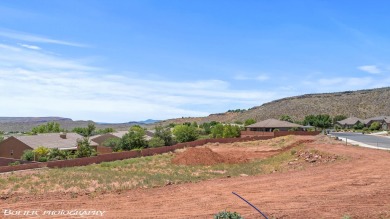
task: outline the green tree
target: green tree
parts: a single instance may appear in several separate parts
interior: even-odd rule
[[[196,128],[192,126],[182,125],[178,125],[174,127],[173,133],[175,136],[177,141],[180,142],[187,142],[196,140],[198,137],[199,136]]]
[[[360,130],[364,128],[365,126],[362,122],[358,121],[353,127],[353,129],[358,130]]]
[[[343,115],[337,115],[333,117],[333,124],[335,124],[339,121],[343,120],[347,118],[347,116]]]
[[[117,151],[121,150],[121,146],[120,148],[121,143],[121,139],[119,138],[110,138],[106,139],[103,143],[102,142],[103,146],[112,148],[113,151]]]
[[[4,136],[0,135],[0,141],[1,143],[4,139]]]
[[[145,129],[137,125],[130,127],[128,134],[127,132],[122,138],[120,144],[120,148],[123,150],[127,150],[138,149],[147,147],[147,142],[144,137],[145,135]]]
[[[155,136],[163,140],[165,146],[169,146],[173,144],[173,140],[172,133],[170,129],[171,128],[165,128],[160,125],[155,127],[155,131],[154,136]]]
[[[44,124],[34,127],[33,127],[31,132],[35,134],[42,133],[58,133],[64,130],[60,128],[60,124],[56,122],[49,122],[45,124]]]
[[[224,128],[223,124],[219,123],[220,124],[217,124],[211,128],[211,134],[213,138],[223,138],[224,132]]]
[[[244,122],[244,126],[248,126],[256,123],[256,120],[254,119],[248,119]]]
[[[164,146],[165,144],[164,140],[156,136],[153,137],[153,138],[149,140],[148,145],[148,146],[153,148],[158,147]]]
[[[95,132],[98,134],[104,134],[116,132],[115,131],[113,128],[106,128],[104,129],[100,129]]]
[[[88,138],[89,137],[92,136],[92,135],[96,129],[96,128],[95,124],[91,123],[88,123],[86,130],[86,134]]]
[[[315,126],[316,120],[316,116],[314,115],[307,115],[309,116],[305,116],[305,118],[303,122],[303,125],[306,125]]]
[[[324,128],[328,128],[332,126],[332,120],[330,116],[326,114],[320,114],[315,117],[315,121],[314,126],[324,129]]]
[[[223,138],[232,138],[239,137],[240,135],[240,131],[241,131],[239,127],[235,125],[225,125],[223,128]]]
[[[73,128],[72,132],[78,133],[79,134],[85,137],[89,137],[93,135],[96,129],[96,128],[95,124],[91,123],[88,123],[87,127],[77,127]]]
[[[77,144],[78,145],[77,150],[75,153],[76,157],[80,158],[83,157],[87,157],[96,156],[96,151],[90,146],[89,139],[87,138],[83,138],[83,139],[78,141]]]
[[[195,121],[191,123],[191,127],[192,126],[196,128],[198,128],[198,125],[196,121]]]
[[[381,124],[378,122],[374,122],[370,125],[369,129],[373,131],[375,130],[379,130],[381,128]]]
[[[293,122],[292,118],[288,115],[283,115],[281,116],[280,116],[279,120],[284,121],[291,122],[292,123]]]

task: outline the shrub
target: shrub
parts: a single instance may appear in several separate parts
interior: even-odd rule
[[[359,130],[364,128],[365,127],[364,124],[359,121],[353,126],[354,131],[355,130]]]
[[[277,132],[281,130],[278,129],[274,129],[273,132]]]
[[[7,165],[9,166],[15,166],[20,165],[20,162],[18,161],[14,161],[16,162],[12,162]]]
[[[75,154],[77,158],[85,157],[96,156],[96,151],[92,148],[90,147],[89,140],[88,138],[84,138],[84,139],[77,142],[78,144],[78,148]]]
[[[47,157],[50,160],[65,160],[70,158],[71,152],[72,151],[64,150],[60,150],[57,148],[52,148],[54,149],[50,149],[50,150]]]
[[[154,136],[148,143],[149,147],[153,147],[152,148],[164,146],[165,144],[164,140],[158,137]]]
[[[248,126],[256,123],[256,120],[254,119],[248,119],[244,122],[244,126]]]
[[[214,125],[211,129],[211,134],[213,138],[221,138],[223,137],[224,127],[222,124],[218,124]]]
[[[117,151],[121,149],[120,147],[121,141],[121,139],[119,138],[110,138],[106,139],[103,143],[103,146],[112,148],[113,151]]]
[[[178,125],[174,127],[173,133],[175,136],[177,141],[180,142],[186,142],[193,141],[197,139],[199,135],[198,134],[196,127],[192,126],[182,125]]]
[[[375,130],[379,130],[381,128],[381,124],[378,122],[374,122],[370,125],[369,129],[373,131]]]
[[[22,157],[21,158],[22,160],[29,161],[34,161],[35,155],[34,151],[32,150],[25,150],[23,153]]]
[[[38,161],[41,162],[47,162],[48,160],[48,158],[46,157],[39,157]]]
[[[38,159],[41,157],[47,157],[50,151],[50,149],[43,146],[39,146],[39,147],[33,150],[35,154],[37,160]]]
[[[145,139],[144,140],[145,133],[145,129],[137,125],[130,127],[128,134],[127,132],[121,139],[120,144],[120,149],[125,150],[131,150],[137,148],[145,148],[147,145],[147,143]]]
[[[156,126],[154,136],[155,136],[163,140],[164,141],[164,145],[167,146],[174,144],[172,134],[170,128],[165,128],[161,126]]]
[[[243,219],[243,217],[239,214],[235,212],[232,212],[234,213],[225,210],[220,212],[215,215],[214,214],[214,219]]]

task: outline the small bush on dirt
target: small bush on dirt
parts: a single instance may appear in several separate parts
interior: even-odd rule
[[[243,217],[239,214],[236,212],[232,212],[234,213],[225,210],[220,212],[215,215],[214,214],[214,219],[243,219]]]
[[[278,129],[274,129],[273,132],[277,132],[281,130]]]
[[[291,149],[291,155],[295,155],[297,151],[293,149],[292,151]]]

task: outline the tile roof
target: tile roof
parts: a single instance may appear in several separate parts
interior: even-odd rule
[[[15,136],[15,138],[19,140],[34,149],[40,146],[43,146],[49,148],[59,148],[63,149],[67,148],[68,149],[77,147],[77,140],[81,140],[84,137],[76,133],[66,133],[66,137],[65,139],[60,137],[60,133],[48,133],[46,134],[42,134],[27,136]],[[90,142],[91,146],[93,146],[98,145],[94,142]]]
[[[282,121],[275,119],[269,119],[265,120],[245,127],[254,128],[289,128],[298,127],[302,127],[302,126],[298,124],[292,123],[286,121]]]

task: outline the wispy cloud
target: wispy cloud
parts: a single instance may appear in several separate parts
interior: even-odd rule
[[[24,47],[30,49],[37,50],[41,50],[41,48],[37,46],[33,45],[25,44],[18,44],[19,46]]]
[[[87,47],[87,45],[78,43],[60,40],[48,38],[48,37],[41,36],[29,34],[30,33],[25,33],[13,31],[8,30],[0,29],[0,36],[12,39],[28,42],[42,43],[53,44],[63,45],[77,47]]]
[[[365,72],[372,74],[378,74],[382,73],[382,71],[378,66],[374,65],[366,65],[362,66],[359,66],[358,69]]]
[[[91,119],[99,121],[105,121],[122,122],[132,120],[151,118],[162,119],[186,116],[205,116],[213,112],[219,112],[226,109],[229,105],[250,107],[280,97],[276,92],[265,92],[257,90],[237,90],[231,88],[230,83],[220,80],[178,81],[168,81],[116,74],[92,66],[79,60],[71,60],[34,50],[0,44],[0,86],[2,90],[0,97],[3,106],[0,110],[1,114],[13,116],[39,115],[55,115],[66,116],[76,119]]]
[[[383,87],[388,86],[388,82],[390,78],[382,77],[384,78],[362,77],[334,77],[332,78],[321,78],[313,80],[306,80],[302,82],[306,90],[311,90],[314,92],[332,92],[341,91],[354,90],[374,88]]]
[[[251,80],[264,81],[269,80],[270,77],[269,76],[265,74],[261,74],[256,76],[248,76],[244,74],[238,74],[233,78],[236,80]]]

